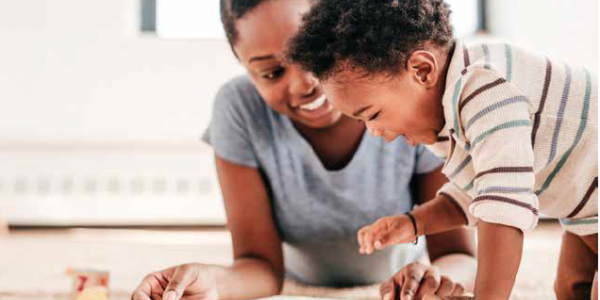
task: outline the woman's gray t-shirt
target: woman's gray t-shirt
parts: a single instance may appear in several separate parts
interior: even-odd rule
[[[409,184],[414,174],[430,172],[440,166],[442,162],[421,146],[410,147],[402,137],[389,144],[365,133],[359,146],[350,162],[343,169],[331,171],[325,168],[311,146],[296,130],[289,118],[274,111],[264,102],[251,82],[245,75],[234,79],[224,85],[216,96],[211,122],[202,139],[211,145],[218,156],[233,163],[259,169],[267,180],[276,225],[284,244],[284,256],[286,275],[308,284],[334,286],[342,286],[370,284],[386,280],[405,265],[418,259],[423,255],[425,249],[423,241],[417,245],[407,244],[390,247],[369,256],[359,254],[356,233],[362,227],[384,216],[400,214],[410,210],[413,206]]]

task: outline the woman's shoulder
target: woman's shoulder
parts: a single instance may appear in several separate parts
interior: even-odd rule
[[[280,127],[272,123],[280,121],[281,117],[277,112],[270,108],[260,95],[254,85],[248,77],[244,75],[234,78],[223,84],[215,96],[212,111],[212,115],[211,126],[220,126],[229,128],[236,127],[257,138],[265,134],[268,130]]]
[[[257,161],[259,150],[267,144],[267,131],[271,128],[269,115],[271,110],[262,99],[247,76],[237,76],[221,86],[214,99],[211,120],[203,135],[202,140],[212,146],[216,154],[225,159],[244,166],[255,167],[260,163]]]
[[[249,114],[255,114],[265,110],[268,107],[247,75],[240,75],[230,80],[221,86],[216,95],[214,101],[214,110],[232,110],[238,113]]]

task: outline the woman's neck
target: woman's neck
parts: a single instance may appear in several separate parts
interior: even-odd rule
[[[321,161],[324,167],[329,170],[336,170],[344,168],[353,158],[362,140],[366,128],[364,124],[344,115],[342,115],[338,121],[332,126],[325,128],[311,128],[295,122],[293,122],[295,127],[303,138],[308,142]]]

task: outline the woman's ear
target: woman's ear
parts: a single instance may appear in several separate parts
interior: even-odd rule
[[[435,55],[431,52],[423,50],[417,50],[412,53],[407,63],[407,68],[412,74],[414,80],[418,83],[423,85],[427,88],[434,87],[438,79],[438,64]]]

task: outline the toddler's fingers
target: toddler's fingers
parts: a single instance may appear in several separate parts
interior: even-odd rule
[[[370,254],[372,241],[372,228],[366,229],[363,235],[363,250],[365,254]]]
[[[371,248],[369,248],[372,242],[372,235],[373,225],[364,227],[361,233],[361,253],[364,254],[370,254],[369,249]]]
[[[363,227],[358,231],[357,236],[358,241],[359,245],[359,252],[362,254],[364,254],[364,245],[365,247],[364,238],[365,233],[368,229],[368,227]]]
[[[381,231],[380,225],[379,225],[377,221],[375,224],[371,225],[367,231],[365,231],[364,238],[364,240],[365,250],[367,254],[372,254],[375,249],[374,245],[375,241],[374,237]]]
[[[391,218],[389,217],[379,219],[376,223],[371,226],[372,229],[370,230],[371,236],[371,240],[369,244],[371,247],[371,251],[374,251],[376,249],[381,249],[385,247],[381,242],[381,237],[383,236],[391,230],[390,223]]]

